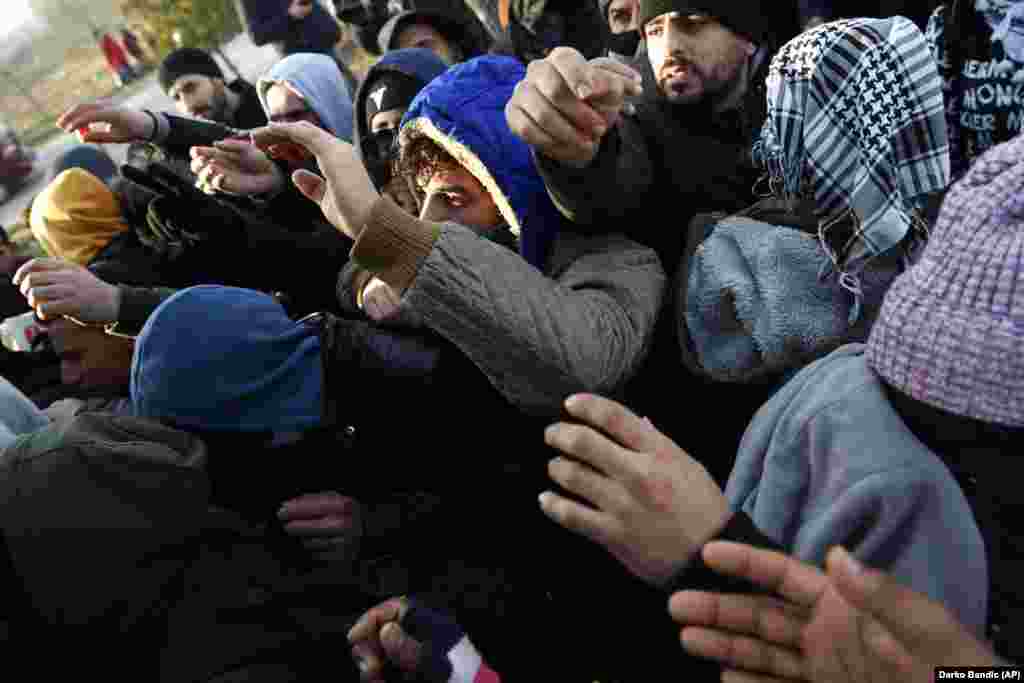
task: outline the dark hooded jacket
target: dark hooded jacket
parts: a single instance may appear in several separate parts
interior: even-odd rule
[[[356,93],[354,109],[353,143],[364,162],[367,166],[379,157],[367,119],[367,99],[379,76],[385,73],[398,73],[414,79],[423,87],[446,70],[447,66],[432,51],[421,48],[413,48],[391,51],[381,57],[368,72]]]
[[[767,108],[764,81],[773,52],[796,31],[796,8],[752,58],[749,90],[738,109],[716,114],[703,105],[683,107],[668,104],[659,94],[650,61],[641,55],[635,65],[644,77],[644,95],[633,103],[636,110],[608,132],[592,165],[577,171],[535,154],[539,167],[554,202],[582,231],[620,224],[630,237],[655,249],[670,277],[676,276],[689,229],[704,229],[690,224],[695,215],[716,212],[731,214],[753,205],[762,171],[755,163],[751,152],[764,123]],[[662,314],[649,359],[628,390],[628,403],[702,461],[720,482],[727,478],[741,435],[754,414],[773,389],[769,383],[739,387],[722,385],[686,368],[680,360],[680,343],[672,314]],[[679,404],[664,400],[664,386],[686,387],[688,419],[680,419]],[[709,425],[710,429],[695,429],[692,425]]]
[[[384,53],[398,48],[396,42],[402,31],[407,27],[414,24],[426,24],[432,27],[459,50],[462,62],[485,53],[490,45],[489,35],[476,18],[467,12],[459,13],[424,8],[404,11],[393,16],[383,25],[378,35],[378,48]]]

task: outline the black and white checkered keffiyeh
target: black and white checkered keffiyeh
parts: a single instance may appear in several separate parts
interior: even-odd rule
[[[821,221],[820,238],[847,288],[856,294],[859,273],[870,259],[900,244],[911,230],[924,228],[916,213],[918,202],[927,194],[943,190],[950,181],[950,159],[943,105],[942,82],[922,32],[908,19],[897,17],[886,19],[854,19],[828,23],[798,36],[782,47],[770,64],[767,82],[768,115],[756,153],[768,167],[773,194],[789,198],[813,198]],[[853,227],[840,236],[828,234],[831,227],[840,224]]]

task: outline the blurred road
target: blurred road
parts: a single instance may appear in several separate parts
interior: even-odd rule
[[[37,193],[43,189],[50,178],[52,162],[64,149],[78,142],[73,135],[60,134],[45,145],[36,149],[38,157],[35,171],[31,181],[0,207],[0,225],[9,225]],[[253,83],[269,67],[278,60],[277,52],[272,46],[256,47],[243,33],[226,45],[224,51],[232,62],[241,70],[244,78]],[[126,107],[174,111],[173,103],[161,89],[154,72],[146,77],[147,84],[144,90],[135,92],[129,97],[119,101]],[[123,160],[127,145],[106,145],[107,150],[119,165]],[[222,64],[228,79],[234,78],[234,74]]]

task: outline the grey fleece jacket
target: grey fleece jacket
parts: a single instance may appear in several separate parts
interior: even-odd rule
[[[887,400],[881,379],[868,367],[862,344],[848,344],[804,369],[791,380],[758,412],[745,434],[725,493],[733,508],[747,513],[759,529],[800,559],[820,565],[831,546],[842,544],[867,565],[890,572],[906,585],[948,606],[964,624],[982,634],[987,619],[988,569],[984,544],[967,501],[945,464],[913,435]]]

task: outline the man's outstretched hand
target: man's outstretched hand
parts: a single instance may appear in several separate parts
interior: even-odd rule
[[[155,123],[152,117],[143,111],[130,109],[107,102],[92,103],[76,105],[65,112],[57,121],[57,126],[70,134],[79,131],[79,138],[84,143],[126,143],[147,140],[152,136]]]
[[[617,123],[626,106],[626,98],[642,94],[642,77],[635,70],[612,59],[600,58],[588,61],[577,51],[568,47],[558,47],[545,58],[531,62],[525,78],[518,84],[505,110],[508,125],[514,133],[546,157],[574,167],[583,168],[592,162],[607,131]]]
[[[293,143],[307,150],[314,155],[323,176],[304,170],[294,172],[291,179],[305,196],[319,205],[325,216],[333,225],[352,239],[358,238],[379,195],[353,146],[308,122],[274,124],[252,131],[253,141],[261,148],[284,143]]]
[[[83,266],[61,259],[45,257],[33,259],[20,267],[13,277],[13,282],[27,299],[29,305],[41,319],[46,320],[67,316],[86,324],[110,323],[117,320],[120,304],[120,295],[117,287],[103,281]]]
[[[234,195],[252,196],[270,193],[282,189],[287,180],[275,164],[262,151],[245,141],[229,139],[217,142],[213,147],[194,147],[190,149],[191,161],[191,170],[198,178],[196,186],[208,193],[221,192]]]

